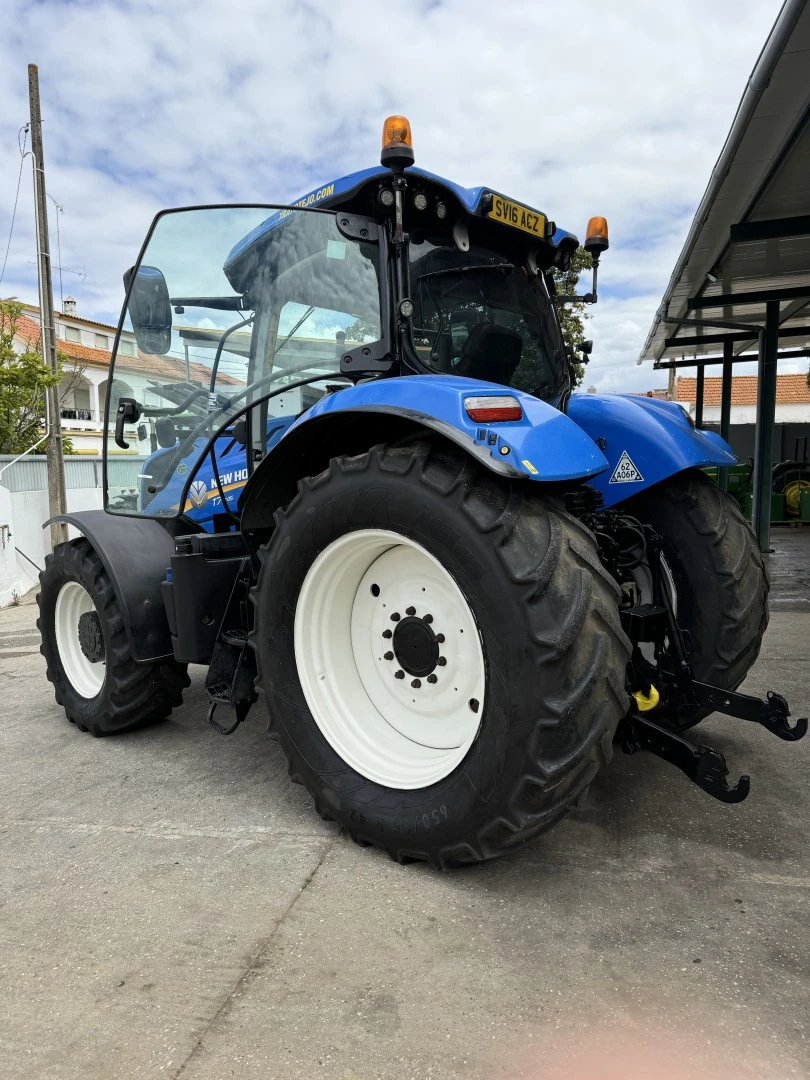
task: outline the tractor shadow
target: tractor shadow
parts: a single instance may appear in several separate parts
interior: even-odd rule
[[[482,875],[490,883],[530,868],[544,878],[550,873],[575,874],[584,866],[634,873],[694,860],[716,864],[732,857],[803,866],[810,839],[810,801],[802,783],[804,744],[784,744],[756,726],[713,716],[692,731],[692,740],[710,744],[725,754],[732,784],[745,771],[753,777],[750,797],[741,804],[723,804],[696,787],[678,769],[649,753],[628,756],[616,745],[612,762],[596,777],[584,801],[547,834],[491,863],[453,872],[466,880]],[[339,826],[319,820],[306,789],[289,781],[286,758],[277,743],[268,738],[265,712],[260,701],[233,736],[222,737],[207,726],[202,671],[195,674],[184,705],[167,725],[122,738],[155,741],[154,754],[169,754],[203,796],[236,826],[240,821],[293,834],[339,834]],[[365,849],[362,857],[389,861],[386,853]],[[428,867],[410,867],[411,872],[434,874]]]

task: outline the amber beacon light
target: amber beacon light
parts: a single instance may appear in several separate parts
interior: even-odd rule
[[[597,259],[602,252],[608,249],[609,245],[608,232],[608,227],[606,218],[599,216],[594,216],[589,219],[586,232],[585,248]]]
[[[395,115],[387,118],[384,123],[383,128],[381,159],[381,164],[395,170],[401,170],[414,163],[414,155],[410,123],[404,116]]]

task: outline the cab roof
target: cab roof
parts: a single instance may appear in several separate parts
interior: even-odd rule
[[[295,201],[293,205],[303,207],[312,206],[322,202],[339,204],[341,196],[349,195],[372,179],[390,176],[390,170],[380,165],[351,173],[336,180],[331,184],[315,189],[300,199]],[[417,176],[443,187],[455,196],[467,211],[472,214],[478,213],[481,207],[481,202],[484,195],[498,195],[509,198],[503,193],[484,186],[465,188],[447,179],[415,166],[410,166],[407,171],[408,176]],[[557,247],[563,238],[571,237],[576,240],[575,235],[557,227],[550,241]],[[322,193],[330,189],[331,193],[327,196]],[[539,213],[535,207],[528,207]]]
[[[390,170],[381,164],[367,169],[354,172],[316,188],[291,203],[292,207],[307,208],[328,208],[341,207],[371,181],[391,176]],[[482,186],[465,188],[437,175],[412,165],[405,175],[421,178],[443,189],[456,198],[463,208],[472,215],[478,215],[482,209],[482,198],[493,195],[509,198],[496,190]],[[278,224],[284,211],[277,211],[236,244],[226,262],[226,272],[247,249]],[[579,245],[575,235],[555,226],[553,234],[546,242],[554,249],[564,245],[570,250]],[[537,213],[542,213],[531,206],[527,208]]]

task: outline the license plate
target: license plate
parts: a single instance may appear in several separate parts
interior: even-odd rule
[[[498,195],[492,195],[492,205],[486,215],[491,219],[521,230],[544,240],[546,233],[546,216]]]

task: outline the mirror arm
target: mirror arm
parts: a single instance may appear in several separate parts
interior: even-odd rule
[[[244,295],[223,297],[205,297],[201,296],[175,297],[170,297],[170,303],[174,308],[195,307],[204,307],[217,310],[232,311],[247,310],[247,301]]]

